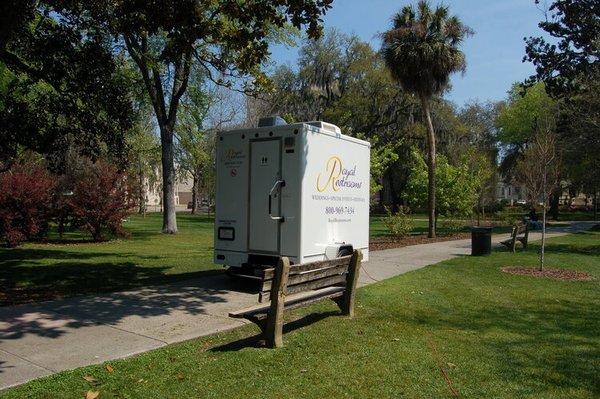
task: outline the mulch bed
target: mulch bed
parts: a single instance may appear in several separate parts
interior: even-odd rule
[[[565,269],[545,269],[541,272],[538,268],[518,267],[505,267],[501,269],[503,272],[515,275],[520,275],[552,279],[566,281],[588,281],[593,280],[593,277],[588,273]]]
[[[439,236],[435,238],[428,238],[427,235],[416,235],[399,238],[389,237],[375,237],[370,240],[369,247],[369,251],[375,251],[403,247],[413,245],[432,243],[464,239],[471,238],[471,233],[457,233],[449,235]]]

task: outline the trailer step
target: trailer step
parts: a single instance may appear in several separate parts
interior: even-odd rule
[[[251,280],[261,281],[265,278],[262,276],[258,276],[253,274],[249,274],[247,270],[241,270],[238,268],[231,267],[226,270],[226,272],[230,277],[234,277],[239,278]]]

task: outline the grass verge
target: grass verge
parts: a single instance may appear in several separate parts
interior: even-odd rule
[[[178,214],[179,233],[175,235],[161,234],[162,214],[154,213],[143,217],[136,215],[123,224],[132,236],[126,239],[119,239],[101,243],[80,243],[84,237],[77,233],[68,234],[66,243],[57,244],[51,243],[45,244],[29,243],[17,248],[0,248],[0,304],[4,305],[42,300],[87,293],[98,293],[132,288],[201,276],[208,272],[213,273],[221,268],[212,263],[213,239],[213,218],[183,213]]]
[[[100,392],[100,398],[144,398],[191,397],[214,398],[320,398],[324,397],[397,398],[487,397],[504,398],[597,398],[600,394],[600,232],[588,232],[548,240],[547,267],[573,269],[591,274],[596,280],[583,282],[557,281],[502,273],[503,266],[537,266],[536,242],[526,251],[513,254],[502,250],[487,257],[460,257],[360,289],[357,298],[357,316],[353,319],[342,318],[331,303],[323,303],[289,314],[283,349],[274,350],[255,347],[252,337],[258,330],[253,326],[170,346],[129,359],[111,362],[114,372],[108,372],[105,365],[87,367],[41,379],[1,393],[7,398],[62,398],[81,397],[90,389]],[[86,375],[98,381],[93,386],[85,380]]]
[[[173,235],[161,234],[162,214],[151,213],[144,217],[134,214],[124,225],[130,234],[129,238],[114,240],[102,243],[86,242],[89,238],[79,232],[66,233],[62,242],[58,242],[58,235],[52,232],[49,243],[28,243],[18,248],[0,248],[0,306],[39,301],[82,294],[91,294],[123,290],[193,278],[222,271],[222,267],[213,264],[213,217],[178,213],[179,234]],[[385,238],[387,231],[380,217],[374,216],[371,220],[371,233],[380,239]],[[427,220],[415,220],[415,233],[422,233],[427,231]]]

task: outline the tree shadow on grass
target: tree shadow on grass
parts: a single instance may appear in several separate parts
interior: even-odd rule
[[[583,255],[591,255],[596,256],[600,255],[600,245],[580,246],[562,245],[556,244],[552,244],[545,247],[546,252],[555,252],[559,253],[559,252],[576,254]]]
[[[563,237],[550,237],[550,241],[545,243],[545,253],[569,253],[581,255],[591,255],[595,256],[600,255],[600,237],[596,234],[584,231],[575,233],[572,237],[581,237],[586,240],[590,237],[598,237],[598,245],[581,245],[580,242],[571,244],[567,243],[555,242],[559,240]],[[517,243],[517,252],[534,253],[539,253],[541,245],[541,241],[536,238],[534,242],[529,242],[527,249],[524,250],[520,243]],[[499,245],[494,248],[494,252],[508,252],[511,250],[503,245]],[[557,231],[555,228],[553,231]]]
[[[573,244],[552,240],[546,243],[545,248],[545,253],[567,253],[581,255],[590,255],[595,256],[600,255],[600,237],[596,234],[592,237],[598,237],[598,244],[590,245],[584,245],[580,242],[574,243]],[[539,253],[541,246],[541,241],[536,241],[528,245],[527,252]],[[585,240],[589,242],[589,237],[593,233],[581,232],[574,235],[573,237],[581,236]]]
[[[545,245],[545,253],[568,253],[580,255],[590,255],[595,256],[600,255],[600,243],[597,245],[588,245],[584,246],[579,244],[575,245],[560,243],[554,243],[550,242]],[[537,242],[527,249],[534,252],[539,252],[540,246]]]
[[[120,321],[131,316],[145,318],[170,314],[174,312],[184,315],[205,315],[208,309],[224,314],[248,305],[257,299],[257,287],[230,280],[223,271],[218,269],[167,275],[169,267],[144,267],[130,262],[114,260],[114,254],[98,252],[81,253],[66,250],[19,248],[0,253],[0,303],[4,305],[25,304],[0,307],[0,342],[19,340],[31,335],[56,339],[75,329],[93,325],[118,325]],[[59,260],[51,265],[43,264],[46,259]],[[49,299],[58,299],[49,302],[33,303]],[[134,291],[121,291],[127,289],[137,289]]]
[[[0,249],[0,260],[2,267],[7,267],[17,266],[23,263],[24,260],[29,261],[33,260],[54,259],[67,259],[71,260],[75,258],[84,260],[95,257],[107,256],[109,254],[101,252],[75,252],[62,249],[55,249],[50,246],[42,248],[22,248]]]
[[[219,270],[203,271],[173,275],[166,274],[171,267],[148,267],[125,261],[114,261],[114,254],[107,252],[75,252],[66,250],[39,248],[18,248],[0,252],[0,305],[5,306],[83,294],[107,292],[139,287],[151,284],[159,284],[199,277],[220,272]],[[136,258],[157,259],[157,256],[136,256]],[[126,259],[134,254],[122,253],[120,258]],[[43,264],[48,260],[54,260],[53,265]],[[110,261],[103,262],[102,258],[112,257]],[[89,262],[90,258],[99,261]]]
[[[86,247],[89,252],[66,248],[55,248],[49,247],[27,247],[8,249],[0,249],[0,306],[13,305],[55,299],[83,294],[94,294],[141,287],[149,285],[163,284],[222,273],[222,269],[202,270],[186,273],[169,274],[172,265],[150,266],[135,263],[144,260],[156,261],[163,258],[159,255],[145,255],[124,252],[116,254],[100,248]]]
[[[119,240],[128,240],[134,238],[139,241],[147,240],[158,237],[162,235],[158,222],[154,228],[145,228],[142,226],[131,226],[128,221],[123,224],[124,229],[124,233],[121,237],[106,233],[106,239],[98,242],[94,241],[90,232],[80,229],[67,227],[61,238],[56,225],[51,225],[48,235],[45,239],[31,241],[38,245],[60,245],[93,244],[99,245],[112,242]]]
[[[581,389],[591,391],[596,395],[600,395],[599,363],[600,349],[598,334],[600,327],[600,311],[588,302],[573,299],[556,303],[542,300],[529,303],[524,310],[516,311],[514,307],[500,306],[494,303],[475,308],[463,308],[455,313],[431,318],[420,319],[415,323],[433,332],[437,330],[458,330],[471,333],[472,339],[485,348],[482,354],[481,362],[487,367],[493,367],[495,374],[524,388],[528,392],[534,391],[534,397],[543,397],[546,391],[558,387],[569,389]]]

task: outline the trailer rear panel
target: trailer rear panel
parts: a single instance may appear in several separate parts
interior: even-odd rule
[[[281,126],[272,126],[223,132],[217,138],[217,163],[215,237],[215,263],[238,267],[248,264],[271,264],[280,256],[287,256],[294,263],[330,258],[338,255],[336,248],[345,244],[363,250],[364,258],[368,259],[369,175],[369,143],[342,135],[337,127],[320,122],[312,122]]]

